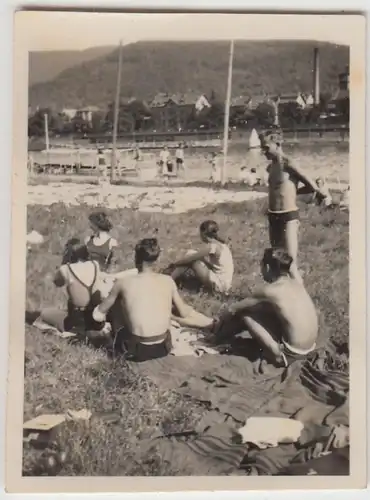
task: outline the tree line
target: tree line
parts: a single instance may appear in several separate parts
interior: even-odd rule
[[[105,110],[92,112],[90,121],[81,112],[77,112],[75,116],[71,118],[63,112],[56,112],[49,108],[39,109],[28,117],[28,137],[41,137],[45,134],[44,121],[44,114],[48,115],[48,127],[50,136],[58,136],[100,134],[109,134],[113,131],[114,106],[112,102]],[[279,118],[280,126],[284,128],[292,128],[302,126],[316,126],[323,122],[321,116],[326,115],[325,123],[332,124],[338,123],[343,124],[349,124],[349,99],[345,98],[335,103],[335,109],[329,109],[330,97],[322,95],[319,105],[306,108],[302,108],[295,102],[284,103],[279,105]],[[159,131],[155,112],[142,101],[135,100],[127,104],[122,102],[119,110],[118,133],[125,133]],[[181,126],[183,131],[209,130],[222,128],[224,123],[224,105],[213,96],[210,107],[197,112],[194,107],[190,107]],[[268,127],[274,123],[275,115],[274,107],[267,102],[262,102],[253,110],[246,106],[232,107],[230,111],[230,127],[238,127],[242,128],[251,127]],[[175,118],[170,124],[170,130],[176,130]]]

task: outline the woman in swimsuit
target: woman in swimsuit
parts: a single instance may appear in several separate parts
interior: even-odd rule
[[[106,272],[112,263],[114,249],[117,245],[117,241],[111,237],[110,232],[112,229],[112,225],[104,211],[92,213],[89,217],[89,221],[93,234],[85,239],[85,243],[91,260],[98,262],[101,271]]]
[[[85,245],[77,238],[73,238],[67,242],[64,253],[62,264],[54,276],[54,283],[56,287],[61,287],[65,286],[68,296],[67,309],[63,310],[51,308],[43,310],[40,317],[42,321],[56,328],[60,331],[69,331],[74,328],[80,333],[85,333],[90,330],[100,331],[104,327],[105,323],[99,323],[94,320],[92,316],[93,309],[101,302],[101,298],[99,290],[100,271],[98,263],[89,259],[89,254]]]

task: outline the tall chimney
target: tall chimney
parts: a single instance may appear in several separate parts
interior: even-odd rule
[[[320,81],[319,54],[319,50],[316,46],[316,48],[314,48],[314,64],[313,73],[314,95],[314,101],[315,105],[319,105],[320,101]]]

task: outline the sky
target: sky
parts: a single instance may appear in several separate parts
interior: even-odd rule
[[[116,45],[121,39],[124,44],[146,39],[166,40],[248,39],[311,39],[349,45],[353,32],[348,27],[348,16],[322,15],[296,15],[214,14],[162,14],[154,13],[148,14],[126,13],[36,12],[23,12],[15,14],[15,41],[19,36],[30,51],[45,50],[81,50],[95,46]]]

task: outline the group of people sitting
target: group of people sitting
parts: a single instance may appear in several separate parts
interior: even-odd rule
[[[262,359],[278,366],[288,366],[292,360],[303,357],[315,349],[318,333],[318,320],[315,307],[305,287],[298,265],[299,210],[297,204],[297,194],[312,193],[320,200],[326,200],[327,194],[283,153],[279,134],[270,134],[263,137],[262,150],[268,161],[268,219],[270,246],[262,254],[261,269],[265,285],[240,302],[228,304],[217,317],[208,317],[186,303],[179,292],[178,281],[189,271],[204,288],[225,298],[231,293],[234,270],[233,256],[228,244],[220,237],[218,223],[209,219],[200,224],[200,244],[197,250],[190,250],[181,258],[160,270],[159,265],[161,250],[157,237],[141,239],[135,247],[133,268],[117,274],[110,272],[117,244],[110,234],[112,227],[105,212],[92,213],[89,219],[93,234],[83,242],[76,238],[67,243],[61,267],[57,271],[53,281],[57,287],[66,286],[68,297],[67,311],[45,310],[41,312],[41,320],[63,331],[73,328],[102,335],[114,349],[123,351],[127,357],[138,362],[165,356],[171,352],[171,325],[174,320],[180,325],[203,330],[207,337],[219,343],[246,330],[259,345]]]

